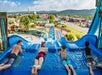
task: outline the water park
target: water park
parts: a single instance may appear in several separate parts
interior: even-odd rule
[[[64,36],[62,31],[58,29],[63,29],[62,28],[64,27],[57,29],[54,25],[53,23],[49,23],[42,27],[41,26],[37,26],[35,29],[31,28],[30,27],[29,32],[27,31],[22,31],[18,29],[19,30],[15,33],[17,34],[8,34],[7,15],[8,14],[3,12],[1,13],[0,14],[0,26],[1,34],[0,32],[1,37],[0,38],[1,38],[0,42],[2,42],[0,45],[1,50],[2,50],[0,54],[0,63],[7,57],[8,53],[12,52],[12,48],[16,43],[17,45],[17,41],[22,40],[22,46],[21,44],[22,52],[23,53],[19,53],[16,58],[13,64],[9,68],[1,70],[0,68],[0,75],[33,75],[32,72],[32,68],[34,64],[34,60],[39,58],[35,57],[39,54],[39,52],[41,45],[41,41],[39,44],[39,37],[40,37],[45,40],[44,41],[46,44],[47,53],[46,54],[43,59],[44,59],[43,63],[40,70],[38,70],[38,74],[39,75],[68,75],[68,74],[63,64],[60,54],[60,52],[62,48],[62,46],[65,46],[66,48],[66,52],[68,55],[70,62],[70,63],[73,67],[76,73],[75,75],[102,75],[102,69],[96,67],[92,67],[94,74],[91,74],[89,71],[88,65],[86,60],[85,49],[85,42],[88,41],[89,43],[89,47],[91,50],[91,54],[96,63],[97,64],[101,64],[102,67],[102,64],[102,26],[102,0],[96,0],[96,8],[94,16],[89,29],[87,33],[79,39],[75,41],[70,41]],[[65,31],[68,32],[68,31],[69,30]],[[73,33],[75,33],[74,30]],[[29,36],[29,37],[27,36],[28,34]],[[37,74],[33,74],[36,75],[38,75]],[[70,75],[72,75],[71,73]],[[39,60],[40,62],[40,59]]]

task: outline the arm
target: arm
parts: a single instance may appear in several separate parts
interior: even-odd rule
[[[45,55],[47,53],[47,49],[45,47],[44,53],[45,51]]]
[[[19,51],[20,49],[20,53],[22,53],[22,48],[20,46]]]

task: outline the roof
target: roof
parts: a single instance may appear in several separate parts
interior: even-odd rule
[[[45,26],[54,26],[54,24],[52,23],[49,23],[45,24]]]

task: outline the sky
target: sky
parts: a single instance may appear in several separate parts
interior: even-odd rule
[[[95,1],[97,0],[0,0],[0,12],[11,12],[24,11],[28,11],[28,9],[31,11],[47,11],[54,10],[58,11],[70,9],[74,9],[78,10],[85,9],[91,9],[95,8]]]

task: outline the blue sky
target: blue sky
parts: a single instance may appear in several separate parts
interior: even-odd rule
[[[44,11],[55,10],[59,11],[69,9],[74,9],[78,10],[83,9],[91,9],[95,8],[95,1],[97,0],[0,0],[0,11],[4,12],[4,11],[8,12],[12,12],[12,11],[16,12],[17,11],[27,11],[29,7],[30,12],[31,11],[42,11],[43,10]]]

